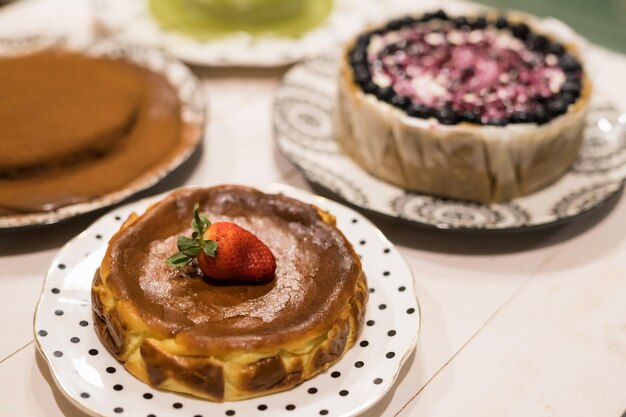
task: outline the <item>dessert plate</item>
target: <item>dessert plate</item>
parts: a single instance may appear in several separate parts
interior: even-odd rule
[[[64,246],[49,269],[35,314],[34,327],[37,346],[49,365],[53,376],[61,391],[80,409],[96,416],[247,416],[354,416],[372,406],[391,388],[403,364],[414,348],[420,323],[420,311],[415,295],[411,271],[401,255],[373,224],[352,209],[307,192],[280,185],[265,187],[264,192],[282,193],[316,205],[336,216],[337,224],[361,256],[370,291],[366,314],[366,323],[357,342],[338,363],[325,372],[289,391],[236,402],[214,403],[184,395],[157,390],[139,381],[124,369],[101,343],[93,328],[90,296],[92,277],[105,252],[108,240],[118,229],[131,212],[141,212],[162,195],[123,206],[107,214]]]
[[[137,45],[123,44],[104,39],[86,43],[68,39],[42,36],[38,37],[0,39],[0,56],[19,55],[49,49],[59,49],[75,51],[91,56],[106,57],[127,60],[165,75],[173,86],[177,89],[181,107],[181,119],[194,134],[188,135],[176,152],[172,152],[167,159],[156,168],[145,172],[123,188],[86,202],[76,203],[43,213],[30,213],[0,216],[0,230],[55,223],[65,219],[115,204],[138,192],[153,186],[169,173],[187,160],[200,142],[203,135],[206,116],[204,91],[199,81],[188,68],[179,61],[166,55],[155,49]]]
[[[94,16],[99,28],[106,34],[127,40],[162,48],[169,53],[187,62],[198,65],[219,66],[246,66],[269,67],[289,64],[304,58],[314,56],[329,48],[340,44],[378,16],[381,2],[377,0],[333,0],[333,8],[329,15],[320,25],[301,36],[293,38],[270,36],[251,36],[245,33],[235,33],[211,40],[199,40],[183,34],[162,30],[148,10],[148,0],[95,0],[93,4]]]
[[[275,140],[282,153],[302,170],[308,180],[335,194],[350,205],[382,215],[414,224],[443,229],[475,231],[513,231],[547,226],[571,219],[603,204],[622,189],[626,175],[626,114],[620,115],[612,105],[601,99],[594,99],[584,132],[584,142],[578,159],[567,173],[553,184],[535,193],[503,203],[489,205],[441,198],[410,192],[376,178],[368,173],[349,158],[335,140],[333,122],[336,92],[338,60],[334,57],[326,56],[304,62],[291,69],[285,76],[276,93],[274,105],[273,120]]]

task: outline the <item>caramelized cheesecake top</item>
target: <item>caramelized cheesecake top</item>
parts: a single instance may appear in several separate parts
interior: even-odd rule
[[[153,334],[176,338],[177,342],[199,351],[226,352],[239,349],[268,348],[294,341],[323,335],[336,320],[355,290],[362,273],[360,263],[350,244],[335,226],[324,221],[315,207],[278,195],[269,195],[249,188],[237,186],[222,186],[205,189],[185,189],[177,191],[150,208],[136,220],[130,221],[113,237],[99,272],[101,278],[121,302],[131,304],[133,313]],[[234,222],[252,232],[270,248],[276,259],[277,268],[274,280],[264,284],[228,283],[212,280],[202,275],[195,262],[184,268],[173,268],[164,262],[176,250],[177,236],[190,234],[189,225],[195,202],[200,202],[200,211],[213,222],[226,221]]]
[[[503,17],[491,20],[481,16],[469,19],[465,17],[449,18],[443,11],[433,14],[428,13],[418,19],[410,17],[392,21],[386,27],[374,30],[360,37],[350,53],[355,79],[367,93],[376,94],[379,98],[407,111],[410,116],[425,118],[434,117],[444,124],[454,124],[463,121],[479,124],[504,125],[510,123],[543,123],[566,112],[569,105],[577,99],[582,90],[582,66],[576,57],[568,53],[563,45],[531,30],[525,23],[510,23]]]
[[[66,205],[87,201],[119,189],[168,158],[181,141],[180,103],[176,91],[165,76],[123,60],[93,57],[66,51],[48,51],[21,56],[0,58],[0,132],[0,215],[47,211]]]

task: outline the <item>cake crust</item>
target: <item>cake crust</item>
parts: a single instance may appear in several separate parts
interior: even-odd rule
[[[268,195],[246,187],[223,186],[204,189],[186,189],[175,192],[150,208],[142,216],[132,215],[111,240],[102,264],[95,274],[92,293],[95,327],[103,343],[134,376],[156,387],[190,394],[216,401],[244,399],[290,388],[326,369],[354,344],[363,321],[367,296],[367,286],[358,257],[343,235],[334,225],[334,218],[314,207],[282,196]],[[275,254],[277,261],[276,277],[271,283],[260,285],[217,283],[202,277],[195,267],[175,271],[163,262],[171,251],[172,239],[186,231],[195,201],[212,221],[229,220],[244,226],[261,238]]]

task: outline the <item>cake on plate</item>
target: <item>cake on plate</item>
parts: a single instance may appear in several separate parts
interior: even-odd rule
[[[579,46],[574,40],[543,28],[541,21],[518,13],[501,16],[494,13],[470,16],[450,16],[443,11],[393,20],[363,33],[347,45],[341,60],[337,109],[337,138],[349,156],[374,176],[408,190],[440,196],[488,203],[504,201],[531,193],[557,180],[578,156],[592,86],[584,68]]]
[[[142,215],[132,215],[111,239],[105,256],[94,278],[92,293],[95,327],[103,343],[132,374],[153,386],[218,401],[237,400],[289,389],[323,371],[340,358],[354,344],[363,322],[368,291],[360,262],[351,245],[336,227],[332,216],[315,207],[284,196],[267,194],[243,186],[179,189],[152,206]]]

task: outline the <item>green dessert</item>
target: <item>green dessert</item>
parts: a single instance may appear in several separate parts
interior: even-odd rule
[[[149,7],[152,14],[163,29],[175,31],[201,39],[208,39],[221,37],[236,32],[244,32],[254,36],[263,35],[271,35],[285,37],[298,37],[320,24],[329,14],[332,8],[333,0],[181,0],[149,0]]]

